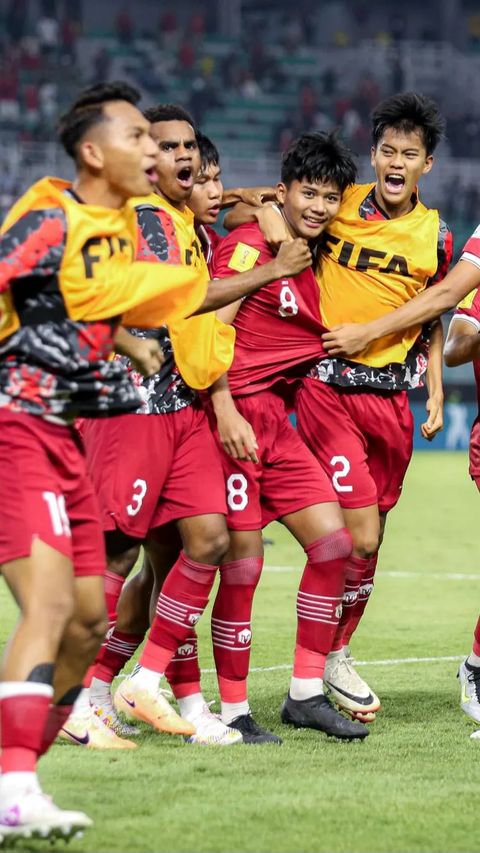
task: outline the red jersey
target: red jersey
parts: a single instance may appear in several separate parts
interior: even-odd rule
[[[205,225],[201,225],[197,231],[197,235],[200,241],[202,250],[211,278],[213,277],[212,272],[212,268],[213,254],[224,238],[215,231],[211,226]]]
[[[470,293],[458,305],[454,315],[455,317],[469,322],[473,324],[480,334],[480,287]],[[467,242],[464,248],[460,259],[472,263],[480,269],[480,226],[478,226],[474,233]],[[480,358],[473,361],[474,374],[477,388],[477,397],[479,412],[480,414]]]
[[[236,339],[234,360],[228,374],[231,391],[235,395],[252,394],[270,387],[279,380],[292,381],[303,377],[311,363],[325,356],[321,335],[327,330],[321,321],[319,288],[312,267],[299,275],[274,281],[244,299],[235,319]],[[272,260],[274,256],[257,223],[250,223],[240,227],[223,239],[214,253],[212,268],[212,278],[223,278],[247,271]]]

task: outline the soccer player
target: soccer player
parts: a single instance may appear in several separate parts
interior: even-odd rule
[[[288,418],[286,403],[290,384],[304,375],[308,366],[323,354],[320,337],[323,329],[316,281],[312,268],[297,276],[281,278],[252,296],[219,313],[234,325],[237,333],[234,361],[228,375],[233,401],[224,379],[211,391],[217,424],[216,436],[219,446],[227,444],[232,421],[240,415],[250,422],[256,437],[258,462],[245,461],[246,451],[222,454],[227,490],[228,516],[231,544],[220,570],[220,585],[212,615],[212,634],[224,722],[250,736],[253,743],[278,740],[255,722],[246,696],[251,640],[251,611],[253,598],[263,565],[262,527],[279,518],[305,549],[307,562],[297,599],[298,624],[293,677],[282,711],[282,721],[300,727],[309,727],[348,739],[368,735],[366,727],[347,721],[324,696],[322,679],[325,662],[340,617],[346,565],[352,546],[334,492],[324,472],[297,435]],[[354,161],[333,135],[303,134],[283,156],[281,180],[277,191],[282,207],[276,214],[283,216],[291,234],[314,242],[339,209],[342,193],[355,177]],[[237,229],[221,243],[214,255],[213,275],[222,277],[269,262],[273,254],[255,223]]]
[[[0,247],[0,560],[2,576],[20,608],[20,617],[3,656],[0,687],[0,841],[13,843],[16,837],[67,837],[93,823],[82,812],[59,810],[41,790],[36,770],[38,758],[49,749],[80,691],[85,672],[94,659],[106,629],[104,584],[105,558],[98,506],[87,474],[83,452],[72,422],[77,415],[108,415],[137,408],[139,397],[121,364],[111,360],[120,321],[145,327],[184,317],[185,296],[191,291],[193,311],[204,302],[207,286],[195,269],[187,272],[168,267],[160,279],[150,264],[135,263],[136,233],[122,207],[130,196],[147,196],[155,179],[156,148],[151,138],[149,123],[136,107],[140,94],[124,83],[95,85],[81,93],[59,125],[59,139],[76,164],[77,176],[73,185],[50,177],[38,182],[15,204],[2,225]]]
[[[164,584],[150,641],[133,676],[122,683],[115,696],[116,707],[132,717],[146,721],[159,730],[190,736],[196,742],[231,742],[240,738],[211,714],[202,695],[177,696],[184,718],[178,716],[166,699],[159,680],[178,646],[184,645],[206,604],[219,562],[228,547],[224,485],[220,461],[206,418],[193,389],[206,388],[228,368],[233,354],[234,331],[210,312],[154,331],[166,358],[158,375],[141,383],[144,404],[135,415],[115,418],[106,423],[86,423],[84,436],[89,467],[100,499],[108,558],[106,586],[110,626],[116,623],[116,607],[124,581],[136,561],[139,546],[151,531],[176,522],[184,548]],[[192,121],[184,110],[171,104],[146,110],[153,137],[158,145],[156,193],[145,200],[132,201],[140,235],[138,256],[155,265],[167,261],[196,266],[208,276],[187,202],[201,164]],[[251,271],[222,283],[213,281],[209,289],[210,308],[238,298],[279,277],[305,268],[311,257],[307,246],[298,241],[292,249],[285,247],[267,268]],[[89,695],[82,694],[63,732],[76,742],[98,730],[97,717],[113,729],[125,734],[112,706],[109,674],[103,667],[102,653],[95,669]],[[147,553],[156,552],[153,534],[145,542]],[[111,739],[95,744],[109,748]],[[126,742],[117,737],[119,747]]]
[[[354,541],[354,551],[348,566],[342,616],[324,676],[336,702],[352,715],[370,722],[380,706],[379,699],[354,669],[348,657],[348,643],[361,618],[373,588],[378,549],[383,536],[386,514],[397,504],[412,451],[413,421],[407,398],[407,389],[419,386],[427,364],[428,347],[419,338],[421,327],[416,325],[393,337],[383,338],[348,361],[328,345],[332,335],[323,335],[329,358],[322,357],[306,379],[297,398],[297,421],[299,432],[331,477]],[[433,153],[443,131],[443,120],[434,101],[411,92],[386,99],[372,112],[373,134],[372,162],[377,178],[375,185],[356,185],[345,192],[340,213],[324,232],[317,270],[323,321],[330,328],[347,319],[359,319],[379,316],[412,298],[431,283],[440,281],[447,271],[452,252],[452,236],[435,210],[427,210],[418,198],[416,184],[433,166]],[[423,436],[430,440],[441,427],[443,398],[441,378],[442,329],[439,321],[432,327],[427,378],[429,393],[427,423],[422,426]],[[273,225],[278,231],[278,218],[271,214]]]
[[[452,368],[472,361],[476,381],[479,412],[472,427],[469,451],[470,460],[469,473],[480,491],[480,306],[480,232],[478,227],[465,246],[459,262],[467,269],[469,264],[476,272],[477,287],[459,304],[451,321],[445,346],[445,363]],[[459,668],[459,674],[461,689],[461,706],[465,713],[476,722],[480,724],[480,616],[474,634],[473,648],[469,655]],[[480,739],[480,731],[476,731],[470,737]]]

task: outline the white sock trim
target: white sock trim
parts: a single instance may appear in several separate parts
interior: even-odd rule
[[[25,695],[37,695],[52,698],[54,691],[51,685],[38,682],[5,682],[0,682],[0,700]]]

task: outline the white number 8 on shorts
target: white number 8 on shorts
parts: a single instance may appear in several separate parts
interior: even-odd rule
[[[244,510],[248,503],[247,487],[248,483],[244,475],[240,474],[231,474],[227,481],[227,500],[229,508],[233,511],[239,511]]]

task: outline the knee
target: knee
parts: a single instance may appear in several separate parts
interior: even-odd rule
[[[379,533],[364,533],[366,534],[354,537],[354,542],[353,555],[363,559],[368,560],[377,552],[381,542]]]
[[[140,546],[135,546],[120,554],[113,556],[108,555],[108,560],[107,567],[108,571],[124,579],[128,577],[130,573],[133,569],[137,561],[140,550]]]
[[[219,565],[226,554],[230,545],[228,531],[225,526],[225,529],[220,528],[204,538],[191,547],[185,550],[186,555],[191,559],[197,562],[215,566]]]
[[[109,627],[107,612],[103,610],[97,613],[93,613],[86,617],[80,619],[74,618],[69,629],[70,639],[78,649],[94,649],[96,652],[100,647],[107,634]]]
[[[45,600],[34,599],[23,608],[23,618],[29,621],[38,623],[39,631],[46,627],[49,633],[61,636],[72,619],[74,612],[74,597],[73,592],[67,590],[63,591],[58,591]]]

